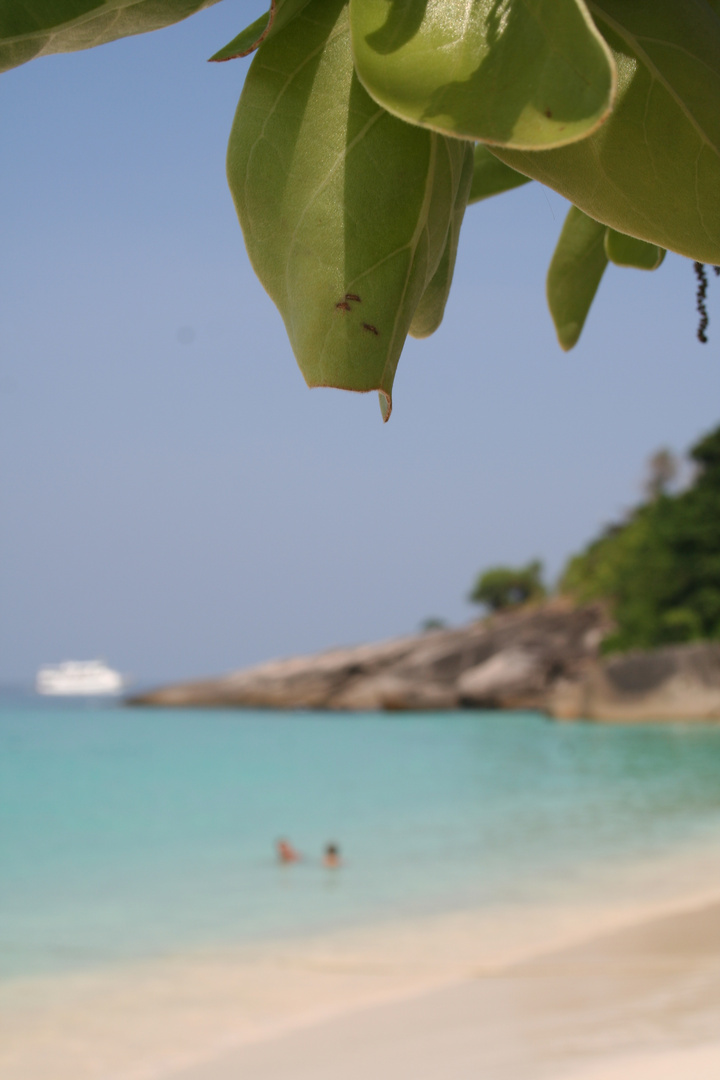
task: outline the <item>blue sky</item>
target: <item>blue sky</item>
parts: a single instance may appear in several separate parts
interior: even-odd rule
[[[410,632],[429,614],[460,622],[473,616],[465,597],[478,569],[540,557],[554,576],[567,556],[639,498],[646,458],[661,445],[681,451],[720,420],[720,283],[709,280],[710,345],[697,344],[693,270],[687,260],[670,255],[658,272],[608,271],[578,347],[568,355],[560,351],[544,301],[544,275],[566,210],[562,200],[535,183],[467,211],[451,298],[441,330],[424,342],[408,342],[396,376],[393,419],[383,427],[376,398],[306,388],[287,343],[280,318],[250,269],[224,175],[225,146],[248,60],[211,66],[204,60],[261,11],[260,6],[226,0],[178,26],[83,53],[39,59],[0,78],[2,261],[0,271],[0,682],[29,679],[41,663],[100,655],[143,682],[212,673],[266,658]]]

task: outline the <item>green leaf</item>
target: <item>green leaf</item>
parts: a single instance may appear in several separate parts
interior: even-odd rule
[[[566,351],[572,348],[578,340],[586,318],[608,262],[604,246],[605,227],[589,217],[576,207],[571,207],[568,213],[549,267],[546,286],[548,303],[561,347]]]
[[[409,333],[416,338],[423,338],[431,335],[439,326],[442,320],[452,281],[461,226],[468,201],[468,195],[473,177],[473,168],[474,162],[472,145],[468,143],[462,163],[462,171],[458,185],[452,217],[445,246],[438,268],[427,286],[415,311],[410,327]]]
[[[581,0],[525,0],[521,3],[489,0],[350,0],[353,54],[359,79],[374,99],[396,116],[447,134],[513,147],[533,149],[564,145],[588,134],[601,124],[611,109],[616,74],[610,53]]]
[[[454,213],[468,148],[466,144],[395,120],[368,96],[354,74],[345,0],[313,0],[291,25],[260,46],[248,73],[232,129],[228,151],[228,177],[252,265],[283,316],[296,359],[309,385],[381,391],[388,416],[395,369],[415,311],[442,258]]]
[[[477,144],[474,151],[474,170],[468,203],[471,204],[528,183],[530,178],[516,171],[493,155],[484,144]]]
[[[575,145],[535,154],[505,150],[496,151],[501,160],[560,192],[592,217],[617,230],[705,263],[720,264],[720,16],[705,0],[598,0],[589,6],[613,50],[619,74],[618,98],[612,115],[596,133]]]
[[[221,62],[246,56],[258,48],[269,33],[274,20],[275,4],[270,10],[251,23],[227,44],[208,59],[212,62]]]
[[[219,62],[246,56],[258,48],[261,43],[279,31],[301,12],[310,0],[272,0],[270,10],[247,27],[224,47],[209,59],[214,62]]]
[[[120,38],[153,30],[179,21],[218,0],[0,0],[0,72],[19,65],[37,56],[84,49]]]
[[[655,270],[660,266],[664,259],[666,253],[664,249],[629,236],[612,229],[607,229],[604,240],[605,251],[608,259],[616,265],[648,270]]]

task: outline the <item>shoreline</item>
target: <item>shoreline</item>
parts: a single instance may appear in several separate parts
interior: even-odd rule
[[[227,1080],[250,1075],[255,1080],[332,1080],[359,1080],[370,1075],[392,1076],[400,1080],[442,1080],[449,1075],[464,1080],[481,1073],[497,1080],[676,1080],[689,1076],[720,1077],[720,1043],[717,1035],[720,1012],[720,898],[712,902],[645,919],[562,948],[438,987],[293,1027],[270,1038],[247,1043],[189,1067],[154,1074],[178,1080]]]
[[[62,976],[20,978],[0,985],[0,1008],[5,1015],[0,1070],[18,1080],[227,1080],[238,1075],[265,1076],[277,1080],[294,1075],[284,1054],[327,1054],[343,1033],[366,1031],[361,1040],[377,1041],[375,1029],[397,1024],[406,1043],[413,1030],[440,1043],[455,1030],[454,1016],[484,1009],[495,996],[507,997],[507,986],[522,987],[523,1013],[534,1016],[540,1003],[550,1028],[564,1024],[562,1001],[548,1007],[559,981],[592,998],[598,978],[624,986],[638,974],[624,970],[618,942],[633,943],[650,933],[662,954],[670,925],[682,924],[686,938],[695,925],[720,927],[720,888],[698,888],[652,903],[647,899],[622,903],[518,905],[361,927],[319,936],[219,950],[180,954],[156,961],[140,961],[114,968]],[[697,958],[691,947],[674,955],[688,981],[698,976]],[[708,963],[717,974],[716,1017],[720,1016],[720,932]],[[506,1051],[501,1041],[474,1047],[477,1055],[493,1053],[499,1062]],[[605,958],[612,953],[615,975],[598,973],[606,961],[596,955],[598,943]],[[427,1008],[438,1015],[425,1035]],[[523,1076],[522,1063],[514,1061],[512,1078]],[[335,1075],[346,1079],[340,1062],[335,1058]],[[466,1044],[471,1026],[455,1035]],[[546,1075],[533,1066],[527,1077]],[[520,1036],[505,1034],[509,1046]]]

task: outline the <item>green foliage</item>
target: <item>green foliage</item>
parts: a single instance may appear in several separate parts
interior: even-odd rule
[[[537,179],[569,198],[572,205],[548,273],[547,296],[562,348],[575,345],[608,262],[621,267],[656,269],[669,249],[701,263],[720,263],[720,0],[472,0],[272,0],[270,9],[212,57],[221,61],[256,51],[229,138],[228,175],[252,263],[283,316],[296,357],[309,384],[379,391],[384,417],[389,417],[394,374],[407,333],[426,337],[441,323],[451,281],[465,206]],[[0,71],[42,54],[80,49],[176,22],[215,0],[3,0],[0,9]]]
[[[707,435],[691,449],[690,456],[706,478],[717,479],[717,473],[720,469],[720,431],[714,431]]]
[[[468,205],[523,185],[529,182],[530,178],[523,175],[500,161],[484,144],[478,143],[474,149],[474,169]]]
[[[128,36],[150,31],[179,21],[218,0],[2,0],[0,7],[0,73],[38,56],[54,53],[77,51]]]
[[[604,240],[605,251],[608,259],[616,265],[648,270],[655,270],[660,266],[666,254],[665,250],[655,245],[624,234],[612,229],[606,229]]]
[[[567,215],[547,276],[547,296],[549,308],[555,324],[559,341],[563,349],[570,349],[576,344],[608,261],[604,243],[606,228],[575,207],[571,207]]]
[[[567,144],[594,131],[609,116],[615,89],[615,73],[610,52],[583,4],[573,0],[527,0],[522,4],[500,4],[495,0],[476,0],[471,5],[439,0],[410,3],[401,0],[350,0],[353,54],[358,75],[369,93],[387,110],[410,123],[426,126],[442,133],[520,149],[534,150]]]
[[[348,9],[343,0],[312,0],[302,15],[259,49],[247,77],[231,133],[228,154],[228,177],[253,267],[283,316],[297,360],[309,385],[380,391],[384,414],[389,415],[394,374],[407,332],[430,333],[439,320],[453,269],[457,237],[472,178],[471,144],[398,121],[369,97],[356,76],[350,54]]]
[[[469,598],[472,602],[485,605],[493,611],[498,611],[534,600],[542,599],[547,593],[542,582],[542,564],[538,561],[534,561],[525,566],[517,568],[503,567],[494,567],[482,573],[477,579]]]
[[[619,231],[709,264],[720,261],[720,17],[705,0],[601,0],[588,4],[598,26],[612,49],[618,73],[618,93],[611,116],[598,131],[570,146],[537,154],[502,149],[496,151],[503,161],[560,192],[590,216]]]
[[[559,343],[564,350],[570,350],[577,342],[609,260],[619,266],[633,267],[638,269],[653,270],[660,266],[665,256],[664,249],[604,226],[573,205],[569,210],[548,271],[546,290],[549,308],[555,325]]]
[[[692,487],[678,495],[667,495],[655,485],[650,501],[636,510],[624,524],[613,527],[567,564],[560,585],[561,591],[573,595],[580,603],[603,598],[611,604],[618,631],[604,642],[604,648],[610,651],[703,639],[720,640],[720,428],[698,443],[690,453],[698,471]]]
[[[244,57],[255,50],[297,16],[310,0],[272,0],[271,7],[264,15],[242,31],[225,46],[210,58],[213,61],[222,61]]]

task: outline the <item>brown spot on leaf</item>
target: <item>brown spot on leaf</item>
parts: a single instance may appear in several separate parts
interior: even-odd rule
[[[361,299],[357,294],[345,293],[345,300],[348,301],[360,303]]]
[[[363,323],[362,328],[366,331],[371,333],[378,337],[379,332],[376,327],[372,325],[367,323]]]
[[[344,301],[339,301],[335,306],[337,310],[348,312],[351,310],[350,304]]]
[[[546,108],[545,112],[545,116],[548,118],[552,118],[552,111],[548,108]]]

